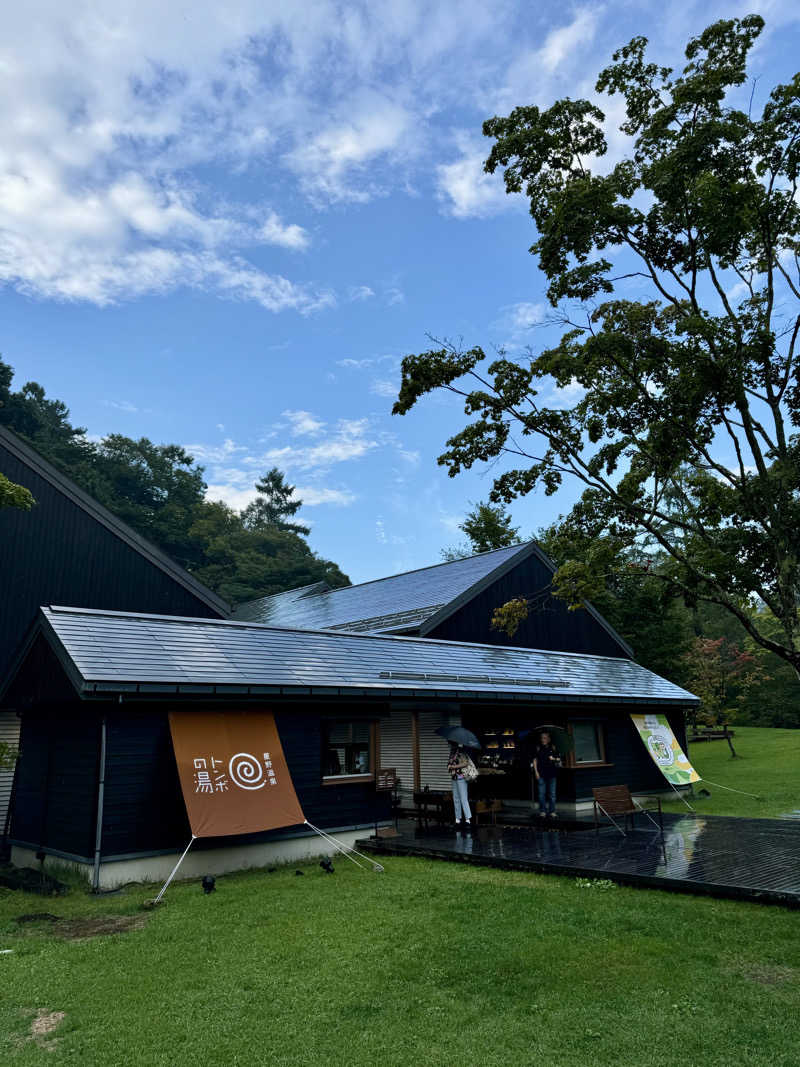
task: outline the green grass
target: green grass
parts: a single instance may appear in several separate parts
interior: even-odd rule
[[[758,800],[719,788],[704,781],[695,785],[695,792],[705,787],[711,794],[710,798],[697,797],[688,799],[698,813],[755,817],[775,817],[800,807],[800,730],[760,728],[735,726],[733,742],[738,758],[733,759],[726,741],[711,741],[690,745],[689,757],[699,774],[713,782],[759,796]],[[665,810],[675,811],[686,810],[682,802],[676,798],[664,803]]]
[[[175,885],[141,930],[82,941],[57,941],[51,928],[20,927],[13,919],[21,913],[47,910],[66,917],[136,914],[152,887],[98,900],[78,892],[57,901],[8,892],[0,894],[0,948],[14,948],[14,954],[0,956],[0,1061],[4,1064],[160,1065],[303,1064],[346,1065],[510,1065],[663,1067],[674,1062],[686,1067],[796,1067],[800,955],[797,914],[774,907],[591,884],[581,887],[572,879],[389,857],[384,875],[362,872],[342,862],[332,878],[310,865],[301,879],[288,870],[243,873],[218,879],[218,891],[206,898],[197,882]],[[65,1013],[50,1051],[28,1039],[32,1018],[40,1010]]]

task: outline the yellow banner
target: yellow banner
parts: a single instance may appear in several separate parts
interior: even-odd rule
[[[661,714],[630,714],[632,719],[648,751],[666,779],[673,785],[686,785],[700,780],[700,776],[693,767],[677,741],[665,715]]]

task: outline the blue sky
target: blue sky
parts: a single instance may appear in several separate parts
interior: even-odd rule
[[[592,96],[594,79],[615,48],[643,32],[660,60],[677,65],[685,39],[715,19],[757,10],[769,21],[752,63],[763,90],[796,71],[799,17],[793,2],[544,4],[397,0],[391,3],[153,2],[36,2],[6,13],[0,51],[0,80],[7,103],[0,118],[0,267],[3,319],[0,349],[21,382],[34,378],[69,404],[75,420],[97,436],[112,431],[186,444],[206,468],[210,495],[243,506],[259,473],[277,463],[300,488],[313,546],[358,581],[438,561],[440,548],[460,541],[456,526],[471,502],[487,497],[492,474],[475,471],[451,481],[436,462],[442,443],[464,420],[452,399],[432,397],[403,419],[390,417],[402,355],[427,347],[426,334],[515,349],[543,341],[544,284],[527,249],[535,237],[525,204],[480,170],[489,146],[480,135],[481,120],[519,104],[547,105],[560,95]],[[576,491],[567,487],[553,499],[538,495],[514,504],[514,518],[527,534],[568,508]],[[615,99],[604,106],[611,123],[619,110]],[[624,147],[612,137],[611,157]]]

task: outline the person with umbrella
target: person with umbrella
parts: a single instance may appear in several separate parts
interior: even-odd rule
[[[544,817],[556,818],[556,798],[557,776],[558,769],[561,765],[561,757],[553,743],[551,733],[543,729],[539,735],[539,743],[531,766],[534,772],[538,787],[539,814]]]
[[[478,774],[473,762],[466,750],[467,747],[479,749],[480,745],[474,734],[462,727],[444,727],[435,731],[452,743],[447,768],[451,778],[456,828],[468,829],[472,816],[468,795],[468,781]]]

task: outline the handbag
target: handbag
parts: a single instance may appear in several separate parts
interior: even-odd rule
[[[478,776],[478,770],[471,758],[472,757],[466,756],[467,763],[461,770],[463,777],[467,782],[474,781]]]

